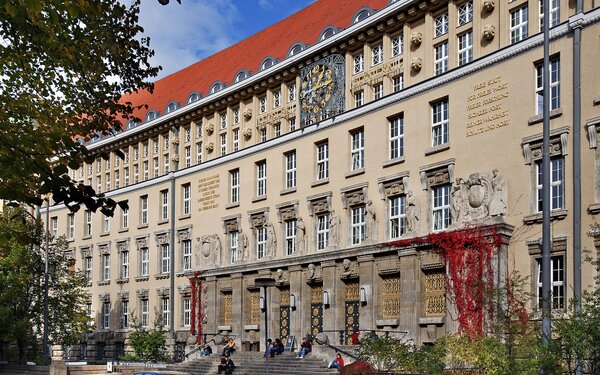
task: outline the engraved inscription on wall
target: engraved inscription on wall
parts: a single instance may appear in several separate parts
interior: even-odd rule
[[[219,190],[220,182],[220,178],[218,174],[210,176],[204,177],[199,180],[198,189],[201,197],[198,199],[199,207],[199,211],[209,210],[210,209],[217,208],[219,205],[219,201],[220,195]]]
[[[467,127],[466,136],[471,137],[501,128],[510,124],[510,120],[509,116],[510,110],[507,103],[509,95],[508,83],[503,81],[501,75],[478,83],[473,86],[473,94],[467,97]]]

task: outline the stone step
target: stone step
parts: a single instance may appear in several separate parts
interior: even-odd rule
[[[17,365],[6,365],[2,364],[0,367],[0,374],[25,375],[49,375],[49,366],[33,366],[29,365],[25,366]]]

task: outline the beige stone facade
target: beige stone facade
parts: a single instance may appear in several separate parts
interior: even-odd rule
[[[51,207],[50,217],[57,233],[71,239],[77,267],[89,274],[89,309],[97,324],[81,357],[114,357],[121,351],[133,316],[149,325],[159,313],[173,326],[178,347],[190,349],[197,338],[190,334],[193,310],[203,312],[202,333],[232,335],[248,349],[265,336],[262,290],[253,283],[256,277],[273,277],[277,286],[268,289],[269,336],[301,336],[323,332],[336,344],[355,330],[388,330],[422,345],[457,329],[445,297],[444,268],[440,259],[423,248],[391,245],[393,241],[480,224],[492,225],[503,238],[496,276],[515,270],[530,276],[531,290],[536,296],[542,217],[537,200],[542,129],[537,72],[543,57],[538,0],[492,1],[394,1],[369,17],[241,82],[91,146],[98,151],[123,150],[126,159],[100,160],[72,172],[74,177],[129,205],[129,211],[117,210],[113,219],[83,211],[71,215],[63,206]],[[594,249],[594,241],[586,234],[600,211],[600,80],[599,59],[600,11],[598,2],[584,1],[584,13],[575,15],[574,1],[558,0],[557,20],[551,31],[552,110],[551,114],[553,275],[553,301],[559,313],[573,296],[573,219],[574,69],[581,69],[581,156],[583,249]],[[326,91],[342,100],[328,112],[310,112],[305,105],[307,67],[328,66],[321,61],[332,57],[343,60],[342,74],[333,78],[341,92]],[[582,66],[573,66],[573,34],[574,27],[582,27]],[[197,274],[202,297],[194,309],[190,279]],[[584,288],[591,284],[596,272],[587,264],[581,264]]]

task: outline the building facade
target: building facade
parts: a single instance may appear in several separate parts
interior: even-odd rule
[[[490,228],[501,237],[493,276],[499,284],[507,273],[516,271],[528,276],[533,297],[540,294],[542,96],[543,42],[540,0],[400,0],[320,0],[286,19],[233,46],[157,82],[153,94],[138,93],[126,99],[150,105],[148,111],[137,113],[142,122],[130,121],[118,135],[93,141],[89,149],[112,154],[108,160],[99,159],[70,172],[72,177],[119,201],[127,201],[129,209],[117,209],[113,218],[82,210],[71,214],[63,205],[50,208],[51,234],[67,236],[76,265],[88,277],[90,297],[88,307],[96,328],[70,355],[82,358],[114,358],[124,352],[133,317],[143,325],[152,325],[158,315],[172,331],[178,351],[189,350],[202,334],[231,335],[248,350],[264,336],[264,316],[267,312],[269,336],[298,337],[323,332],[336,344],[358,330],[387,330],[423,345],[457,329],[452,306],[446,299],[445,269],[441,258],[414,239],[475,226]],[[596,60],[599,56],[600,1],[551,0],[550,21],[552,272],[553,307],[559,315],[573,296],[573,247],[594,249],[594,240],[587,233],[600,211],[600,74]],[[581,196],[581,244],[574,243],[575,196]],[[275,278],[275,286],[268,289],[267,307],[255,278]],[[596,271],[586,263],[581,265],[583,286],[591,285]],[[581,195],[573,191],[574,163],[581,163]],[[581,60],[574,60],[576,29],[581,35]],[[532,311],[538,307],[537,297],[528,302]],[[573,77],[578,71],[583,79],[577,85]]]

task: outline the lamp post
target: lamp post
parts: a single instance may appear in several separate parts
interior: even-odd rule
[[[264,310],[265,315],[264,319],[265,327],[265,345],[267,345],[268,335],[268,307],[267,292],[267,288],[270,287],[275,286],[275,279],[271,278],[256,278],[254,282],[256,286],[263,288],[264,300]],[[265,350],[265,374],[269,374],[268,365],[268,356]]]

